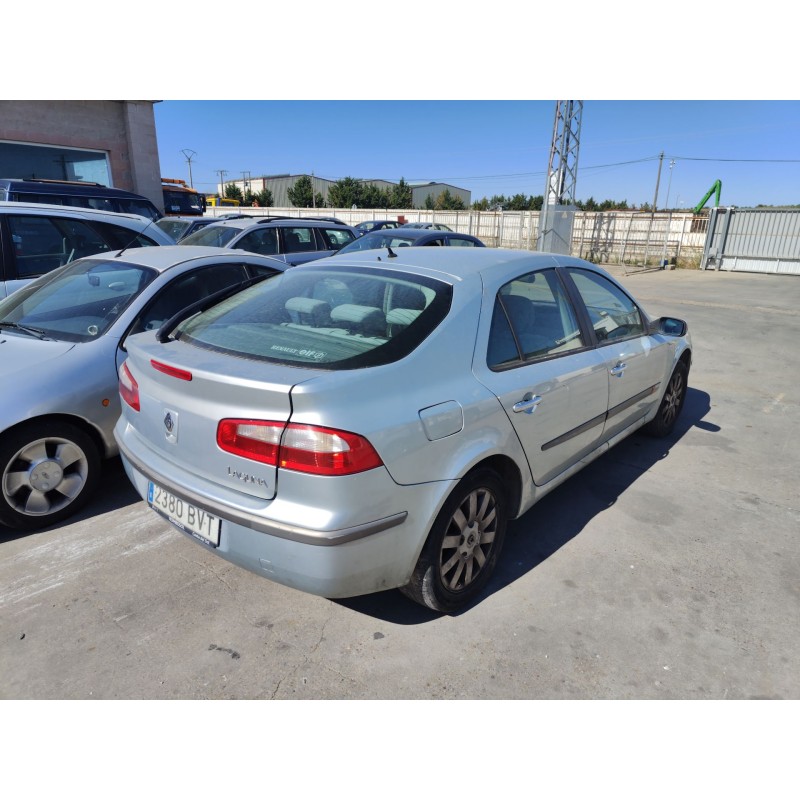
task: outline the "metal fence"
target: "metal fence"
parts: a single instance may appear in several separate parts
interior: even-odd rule
[[[709,219],[708,234],[700,268],[707,269],[800,275],[800,209],[753,209],[713,208]]]
[[[622,264],[635,267],[674,265],[685,267],[699,267],[704,250],[708,218],[685,213],[611,212],[588,212],[576,211],[574,219],[571,254],[598,263]],[[240,208],[237,212],[255,216],[278,215],[294,217],[334,216],[350,226],[366,220],[403,218],[407,222],[429,222],[447,225],[452,230],[477,236],[488,246],[516,249],[536,250],[539,222],[539,211],[441,211],[397,209],[380,210],[350,209]],[[208,208],[208,215],[221,216],[231,213],[231,208]]]

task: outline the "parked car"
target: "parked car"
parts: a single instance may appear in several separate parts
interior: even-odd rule
[[[386,229],[392,229],[400,227],[400,223],[396,220],[369,220],[358,223],[354,226],[356,231],[362,235],[369,232]]]
[[[357,252],[292,269],[182,323],[131,338],[119,381],[124,407],[115,431],[127,475],[153,509],[222,557],[272,580],[325,597],[347,597],[398,587],[415,600],[437,611],[452,612],[476,598],[495,569],[507,523],[625,436],[644,426],[659,436],[671,432],[684,402],[692,348],[685,323],[673,318],[651,319],[616,280],[589,262],[564,256],[483,248],[409,248],[395,253]]]
[[[124,357],[128,335],[157,327],[184,307],[257,277],[273,274],[287,268],[283,262],[247,253],[172,245],[99,254],[73,262],[34,281],[0,302],[0,379],[3,401],[0,405],[0,523],[22,531],[47,526],[76,512],[88,499],[97,484],[102,459],[118,454],[112,430],[120,411],[117,370]]]
[[[0,179],[0,201],[11,201],[85,208],[103,211],[140,215],[154,221],[163,215],[151,200],[141,195],[96,183],[77,181],[64,181],[48,179],[6,179]]]
[[[375,231],[365,234],[332,255],[336,256],[364,250],[371,250],[388,247],[393,248],[416,246],[485,247],[484,243],[476,237],[466,234],[418,229],[407,229],[403,227],[394,230],[383,230]]]
[[[34,203],[0,202],[0,298],[4,297],[39,276],[83,256],[124,248],[174,244],[172,238],[166,234],[151,220],[138,215],[115,213],[72,207]]]
[[[216,246],[243,250],[270,256],[284,261],[290,265],[297,265],[333,254],[358,237],[354,229],[331,218],[263,217],[238,216],[209,225],[180,241],[182,245]]]
[[[204,227],[217,221],[214,217],[201,217],[193,216],[189,217],[173,216],[164,216],[156,222],[157,226],[168,235],[177,243],[187,236]]]
[[[402,227],[403,228],[435,230],[446,231],[452,231],[452,228],[442,223],[424,222],[412,222],[410,223],[405,223]]]

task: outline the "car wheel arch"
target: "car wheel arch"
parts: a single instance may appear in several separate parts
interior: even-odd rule
[[[493,472],[498,476],[506,492],[509,511],[509,519],[513,519],[519,516],[523,489],[523,477],[518,464],[511,458],[501,453],[488,457],[473,465],[469,469],[461,478],[462,480],[475,472],[486,470]]]
[[[112,456],[99,430],[84,418],[76,415],[59,413],[48,413],[27,418],[12,425],[0,432],[0,438],[29,426],[42,423],[58,422],[65,423],[79,429],[91,439],[102,459],[108,458]]]

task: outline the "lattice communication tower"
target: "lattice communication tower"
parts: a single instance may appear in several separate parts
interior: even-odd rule
[[[569,254],[570,249],[576,187],[583,101],[564,100],[556,102],[555,118],[547,178],[537,240],[537,250]]]

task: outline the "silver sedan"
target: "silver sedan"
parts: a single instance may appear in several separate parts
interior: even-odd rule
[[[125,357],[125,343],[130,334],[156,328],[186,306],[259,276],[272,275],[286,268],[286,264],[267,257],[215,248],[164,246],[108,252],[77,260],[34,281],[0,302],[0,380],[4,400],[0,405],[0,523],[20,531],[47,526],[76,512],[88,499],[97,484],[102,458],[118,454],[112,430],[120,412],[117,369]]]
[[[652,320],[620,284],[597,266],[575,258],[483,248],[409,248],[388,255],[381,250],[347,254],[293,269],[172,327],[133,337],[119,378],[124,410],[115,430],[125,469],[141,496],[171,523],[220,556],[278,582],[327,597],[348,597],[398,587],[415,600],[441,612],[451,612],[474,600],[489,579],[501,550],[507,523],[622,438],[643,427],[658,436],[670,433],[684,403],[692,348],[685,322],[671,318]]]

